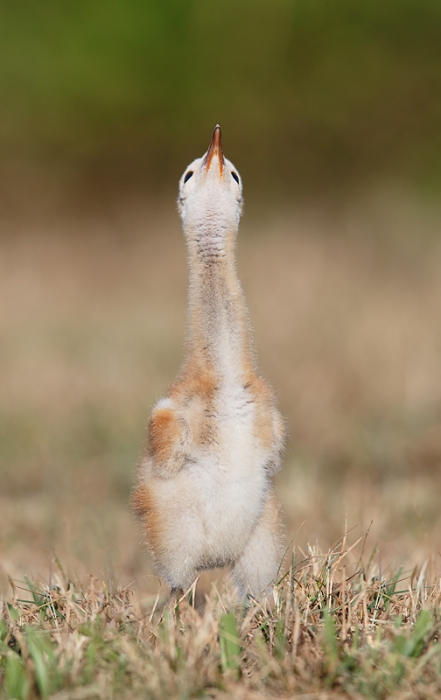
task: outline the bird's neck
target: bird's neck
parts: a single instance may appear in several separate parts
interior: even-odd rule
[[[235,248],[236,233],[233,231],[229,234],[223,231],[221,235],[205,231],[203,236],[187,237],[189,272],[188,323],[187,339],[188,345],[188,362],[202,372],[209,370],[213,371],[220,377],[232,376],[243,377],[249,372],[253,364],[252,344],[247,310],[245,300],[237,274]]]

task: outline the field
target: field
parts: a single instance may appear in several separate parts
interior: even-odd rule
[[[23,216],[3,219],[0,251],[0,579],[4,620],[1,629],[0,697],[106,698],[111,697],[323,697],[438,697],[441,656],[437,638],[439,628],[441,527],[441,246],[438,212],[394,192],[372,196],[338,211],[313,208],[267,215],[247,209],[239,240],[239,270],[249,305],[262,373],[274,383],[289,432],[286,460],[277,482],[285,507],[290,546],[275,609],[236,608],[221,573],[202,577],[195,598],[198,613],[186,599],[175,616],[161,610],[167,593],[152,573],[128,504],[134,467],[143,444],[149,408],[176,375],[183,352],[186,281],[185,250],[172,200],[149,206],[139,201],[110,202],[98,213]]]

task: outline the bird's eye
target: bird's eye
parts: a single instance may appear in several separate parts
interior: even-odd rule
[[[239,177],[237,173],[233,171],[231,174],[234,179],[237,183],[238,185],[239,183]]]
[[[185,175],[184,179],[184,183],[185,183],[192,177],[193,173],[193,171],[188,171]]]

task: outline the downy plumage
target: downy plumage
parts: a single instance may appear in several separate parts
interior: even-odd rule
[[[246,305],[236,270],[235,246],[242,205],[242,185],[237,169],[223,156],[220,127],[216,126],[208,152],[189,165],[180,180],[178,205],[187,245],[189,273],[187,355],[179,377],[166,396],[153,407],[148,430],[148,443],[139,468],[137,483],[132,499],[134,510],[140,518],[155,568],[174,591],[187,589],[201,570],[229,566],[241,597],[250,592],[255,596],[266,593],[280,566],[284,550],[284,533],[280,505],[270,479],[280,469],[284,442],[284,423],[277,409],[271,388],[257,372]]]

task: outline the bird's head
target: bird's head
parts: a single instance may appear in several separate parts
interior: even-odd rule
[[[215,236],[237,231],[242,208],[242,182],[237,170],[232,163],[225,158],[223,154],[220,128],[218,124],[214,130],[210,145],[204,156],[195,160],[186,168],[179,182],[178,208],[182,219],[185,233],[189,236],[208,235]]]

